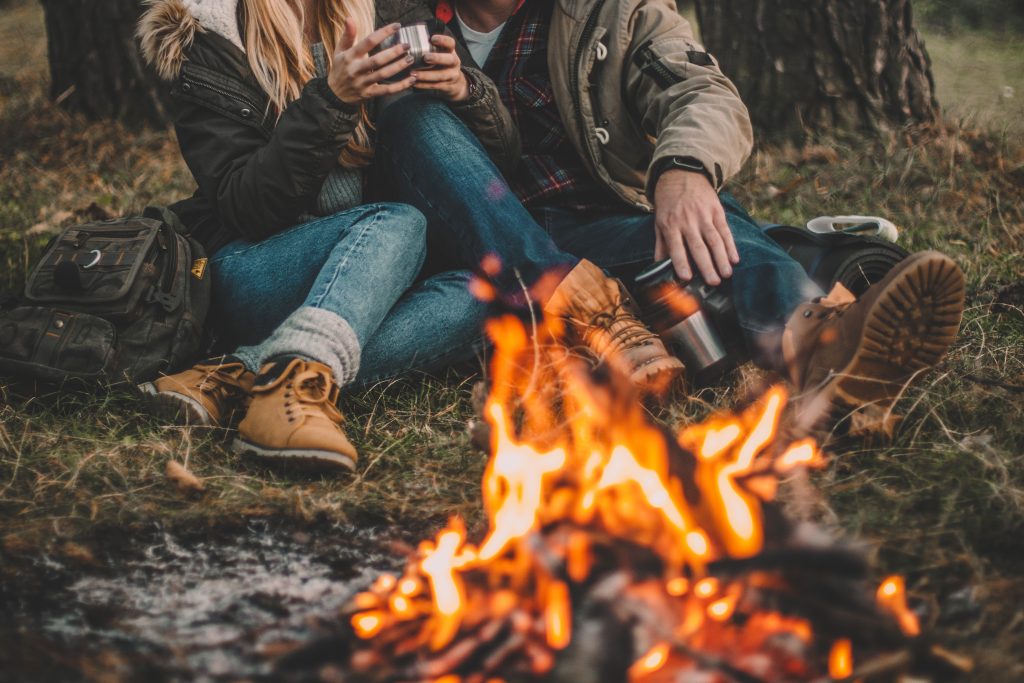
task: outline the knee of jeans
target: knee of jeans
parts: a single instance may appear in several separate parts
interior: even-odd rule
[[[381,239],[385,240],[396,247],[396,251],[400,258],[408,263],[411,270],[417,274],[425,261],[427,249],[427,220],[423,213],[411,205],[399,203],[382,203],[374,205],[379,214],[376,223],[381,231]]]
[[[397,138],[401,138],[406,144],[433,139],[447,124],[460,122],[451,109],[437,98],[417,93],[413,93],[390,103],[377,119],[378,144],[386,148]]]

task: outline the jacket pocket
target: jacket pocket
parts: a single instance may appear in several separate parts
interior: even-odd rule
[[[653,41],[647,41],[634,54],[633,60],[638,69],[663,89],[668,89],[686,79],[685,64],[680,74],[679,66],[671,65],[656,52],[653,47]]]
[[[195,64],[185,64],[178,81],[172,89],[171,94],[176,97],[199,104],[241,123],[260,130],[266,138],[270,139],[273,129],[269,109],[269,101],[265,95],[237,80],[226,77],[220,72]]]

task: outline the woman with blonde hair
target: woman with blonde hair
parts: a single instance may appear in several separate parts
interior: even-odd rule
[[[425,218],[409,205],[363,203],[364,172],[374,155],[373,118],[385,99],[418,90],[443,101],[472,129],[497,163],[515,156],[516,134],[492,84],[478,71],[462,67],[452,37],[434,34],[426,69],[409,72],[413,59],[406,43],[377,49],[400,28],[394,23],[375,30],[372,0],[151,0],[138,30],[144,54],[162,77],[172,83],[173,118],[181,151],[199,187],[193,197],[171,207],[211,255],[207,275],[200,263],[193,274],[213,278],[212,321],[222,347],[233,352],[142,386],[155,403],[194,423],[228,428],[240,417],[235,449],[255,456],[321,468],[353,469],[357,455],[341,426],[342,418],[336,404],[340,388],[418,368],[433,368],[464,355],[478,335],[479,314],[467,315],[466,272],[445,272],[416,283],[425,253]]]

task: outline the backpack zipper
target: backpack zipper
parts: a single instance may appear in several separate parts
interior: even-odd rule
[[[165,236],[166,232],[172,230],[166,226],[162,226],[158,235],[158,242],[162,251],[164,251],[169,267],[165,267],[161,282],[161,289],[166,293],[170,293],[173,285],[173,280],[178,268],[178,259],[177,246],[175,240],[170,240],[171,244],[167,245],[167,240]]]

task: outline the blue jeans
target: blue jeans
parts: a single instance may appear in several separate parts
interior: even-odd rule
[[[411,204],[423,212],[428,221],[428,242],[434,258],[456,256],[461,267],[475,269],[488,254],[496,254],[506,267],[505,279],[497,284],[511,292],[518,287],[510,268],[518,270],[528,285],[549,269],[567,271],[584,258],[627,280],[653,262],[655,244],[654,215],[627,210],[614,214],[590,214],[554,208],[525,209],[467,127],[443,104],[428,96],[410,95],[391,104],[378,118],[377,164],[378,186],[388,188],[388,198]],[[741,258],[732,275],[733,296],[741,328],[745,331],[745,342],[755,358],[767,362],[762,345],[775,343],[784,323],[799,304],[821,294],[800,265],[763,232],[734,198],[724,193],[721,200]]]
[[[358,340],[361,356],[356,383],[368,383],[412,369],[434,370],[471,355],[478,338],[483,306],[468,295],[469,272],[444,272],[413,285],[423,263],[425,220],[413,207],[396,204],[370,204],[299,225],[257,243],[235,241],[218,250],[211,259],[214,292],[211,317],[227,350],[256,348],[298,309],[309,307],[326,310],[346,321]]]

